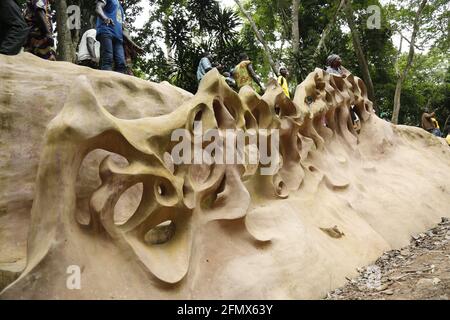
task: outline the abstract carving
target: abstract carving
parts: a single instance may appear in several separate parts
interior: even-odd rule
[[[91,71],[68,64],[49,64],[23,56],[37,67],[70,69],[81,76],[70,82],[62,109],[47,126],[34,190],[25,267],[19,278],[2,292],[1,297],[54,297],[109,298],[112,293],[121,298],[184,298],[188,297],[269,298],[317,297],[338,283],[358,265],[367,264],[384,250],[408,240],[410,234],[439,216],[438,210],[431,210],[448,201],[449,194],[444,185],[426,210],[420,207],[420,194],[440,183],[431,179],[421,187],[421,173],[427,162],[416,161],[410,177],[417,184],[382,184],[399,156],[409,157],[421,154],[422,143],[426,143],[436,154],[448,152],[438,141],[419,129],[392,126],[375,117],[362,80],[352,75],[344,78],[316,69],[298,86],[293,101],[287,98],[275,81],[268,83],[265,95],[259,96],[248,86],[235,94],[215,69],[205,76],[194,97],[168,85],[153,84],[114,74],[107,78],[104,73]],[[201,121],[201,134],[215,128],[226,136],[225,131],[262,132],[256,145],[246,140],[243,153],[247,156],[263,145],[272,145],[275,132],[279,135],[279,146],[271,156],[274,163],[178,163],[171,153],[179,142],[172,139],[173,131],[183,129],[188,133],[188,143],[194,144],[196,130],[195,123]],[[89,287],[80,293],[64,291],[65,267],[76,263],[85,269],[83,285]],[[149,94],[147,110],[158,110],[150,117],[130,116],[120,112],[122,106],[129,113],[137,111]],[[349,110],[353,106],[362,123],[361,135],[354,131]],[[106,93],[113,95],[116,89],[125,91],[112,102]],[[276,169],[269,175],[262,174],[262,169],[272,166]],[[103,282],[113,279],[123,286],[118,288]],[[398,201],[393,203],[387,193],[397,192]],[[444,168],[449,162],[438,163],[433,160],[435,167]],[[392,205],[386,214],[382,210],[384,205]],[[87,179],[80,172],[89,167]],[[395,146],[403,151],[398,155],[393,151]],[[377,161],[386,162],[380,171]],[[90,173],[98,172],[98,182]],[[123,291],[124,283],[132,287]],[[44,287],[36,290],[35,282]],[[202,148],[210,146],[202,140]],[[399,175],[408,168],[399,168]]]
[[[372,104],[367,98],[365,85],[358,77],[350,76],[345,79],[317,69],[298,87],[294,102],[288,100],[274,81],[270,83],[264,96],[260,97],[250,88],[243,88],[239,94],[231,90],[215,70],[210,72],[202,82],[197,95],[171,113],[160,117],[126,120],[115,118],[99,104],[87,78],[80,77],[73,88],[60,114],[49,124],[38,174],[36,199],[33,205],[31,231],[29,242],[28,264],[24,274],[31,270],[49,251],[57,218],[66,219],[75,227],[75,221],[86,221],[84,227],[93,232],[105,231],[119,245],[133,253],[147,269],[162,281],[173,283],[180,281],[187,272],[197,225],[213,220],[239,219],[247,215],[251,200],[250,194],[244,182],[259,189],[269,197],[286,198],[290,192],[297,190],[302,182],[308,149],[321,147],[326,139],[336,134],[351,146],[358,140],[350,121],[349,109],[353,104],[363,122],[371,116]],[[223,164],[199,165],[174,165],[169,155],[175,143],[169,138],[175,129],[185,128],[193,134],[194,121],[201,121],[204,129],[280,129],[280,162],[274,176],[261,176],[252,166]],[[95,149],[103,149],[123,156],[129,163],[119,167],[109,155],[102,162],[99,169],[102,185],[91,195],[88,218],[75,217],[76,196],[74,188],[78,171],[85,156]],[[124,192],[138,184],[143,184],[141,200],[135,212],[123,224],[117,224],[114,217],[115,207]],[[259,241],[271,240],[258,229],[258,212],[246,217],[247,230]],[[327,178],[327,184],[339,186]],[[325,117],[327,126],[321,121]]]

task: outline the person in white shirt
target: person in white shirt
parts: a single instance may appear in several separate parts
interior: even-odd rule
[[[100,55],[100,43],[96,40],[96,36],[97,32],[96,29],[88,29],[83,35],[80,42],[77,56],[78,64],[80,65],[87,66],[93,68],[98,68],[99,61]]]

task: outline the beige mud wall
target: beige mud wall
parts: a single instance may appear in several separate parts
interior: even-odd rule
[[[127,299],[184,299],[188,298],[267,299],[320,298],[356,273],[356,268],[373,262],[383,251],[407,245],[411,235],[423,231],[439,221],[441,216],[450,216],[450,151],[445,142],[418,128],[391,125],[374,115],[362,80],[352,76],[347,79],[328,75],[317,68],[297,89],[293,102],[286,99],[277,85],[272,83],[262,98],[245,87],[238,95],[231,91],[215,71],[208,73],[195,96],[167,84],[154,84],[114,73],[96,71],[66,63],[50,63],[25,54],[16,57],[0,57],[0,113],[2,117],[0,163],[0,271],[22,275],[2,292],[0,298]],[[173,146],[168,139],[173,128],[185,128],[191,131],[195,119],[201,119],[208,128],[279,129],[281,134],[281,160],[275,176],[263,177],[252,166],[175,166],[163,155]],[[76,264],[82,269],[82,290],[67,290],[67,268]],[[351,126],[348,108],[354,104],[362,121],[362,130],[358,135]],[[157,228],[164,221],[172,221],[172,228]],[[109,152],[122,155],[104,159]],[[321,124],[325,116],[327,127]]]

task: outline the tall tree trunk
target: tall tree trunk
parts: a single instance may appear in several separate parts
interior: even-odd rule
[[[416,38],[419,30],[420,24],[420,20],[424,7],[426,6],[427,0],[422,0],[414,19],[413,31],[411,36],[409,52],[406,66],[399,76],[397,82],[394,98],[394,105],[392,119],[392,123],[398,124],[398,121],[401,104],[401,95],[402,87],[413,61],[414,55],[415,54],[414,49]]]
[[[299,48],[300,42],[299,44],[300,39],[299,28],[299,12],[300,0],[293,0],[292,5],[292,45],[294,57],[298,58],[297,57],[299,52]]]
[[[91,0],[71,0],[72,4],[74,4],[78,5],[81,9],[81,18],[82,16],[81,25],[81,30],[79,30],[79,37],[83,37],[81,36],[88,30],[94,28],[95,30],[96,26],[96,20],[97,16],[95,12],[95,4],[96,3]]]
[[[59,0],[54,2],[56,11],[57,23],[57,38],[58,42],[57,47],[57,52],[58,60],[71,62],[75,62],[75,49],[72,42],[71,32],[67,26],[68,15],[67,14],[67,4],[66,0]]]
[[[375,98],[373,83],[370,74],[367,61],[365,56],[361,45],[360,36],[357,28],[355,25],[353,18],[353,10],[351,6],[351,0],[346,0],[345,5],[346,19],[351,31],[352,40],[355,52],[357,56],[363,78],[367,88],[368,93],[368,97],[373,103],[374,110],[378,112],[378,109],[376,105]]]
[[[444,131],[448,129],[449,119],[450,121],[450,114],[446,119],[445,123],[444,124],[443,129]],[[450,131],[447,133],[450,134]]]
[[[300,72],[300,58],[299,54],[300,42],[299,17],[300,0],[293,0],[292,3],[292,46],[293,54],[291,64],[292,72],[295,76],[298,83],[301,77]]]
[[[345,0],[340,0],[340,2],[336,11],[332,18],[323,31],[321,35],[321,37],[317,47],[314,53],[314,56],[317,56],[320,52],[325,43],[326,40],[337,18],[337,17],[344,6],[345,4]]]
[[[245,15],[249,22],[257,38],[264,48],[264,51],[271,67],[273,71],[277,76],[278,73],[277,66],[274,61],[271,54],[270,49],[267,44],[263,37],[259,31],[251,15],[244,8],[242,4],[239,0],[234,0],[239,7],[242,13]]]
[[[72,47],[74,51],[74,56],[76,61],[76,57],[77,47],[80,41],[80,30],[78,29],[76,29],[72,32],[71,33],[72,43]],[[76,62],[75,60],[74,62]]]
[[[174,50],[170,42],[170,40],[168,36],[168,34],[166,34],[165,39],[165,43],[167,54],[167,60],[169,61],[173,61],[175,58]]]
[[[171,44],[168,29],[169,31],[169,19],[167,15],[163,15],[165,16],[162,19],[162,24],[165,31],[164,34],[165,34],[164,39],[167,55],[167,60],[169,61],[173,61],[175,56],[174,51],[174,50]]]
[[[403,37],[401,37],[400,40],[399,48],[397,54],[395,61],[395,70],[397,78],[400,76],[400,72],[398,62],[401,55],[403,43]]]

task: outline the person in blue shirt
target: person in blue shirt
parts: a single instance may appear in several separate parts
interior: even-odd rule
[[[100,43],[100,70],[113,70],[113,63],[114,65],[114,71],[125,73],[127,72],[124,50],[123,43],[123,33],[124,11],[119,0],[97,0],[96,6],[97,20],[96,28],[97,32],[97,39]]]
[[[199,83],[201,80],[205,75],[208,72],[212,69],[213,69],[212,58],[213,60],[212,54],[208,52],[205,52],[204,56],[202,58],[199,63],[197,71],[197,79]]]
[[[197,79],[199,83],[206,74],[207,73],[214,68],[217,68],[219,71],[223,69],[223,66],[219,63],[212,62],[213,58],[213,55],[209,52],[205,52],[202,58],[199,63],[197,70]]]

